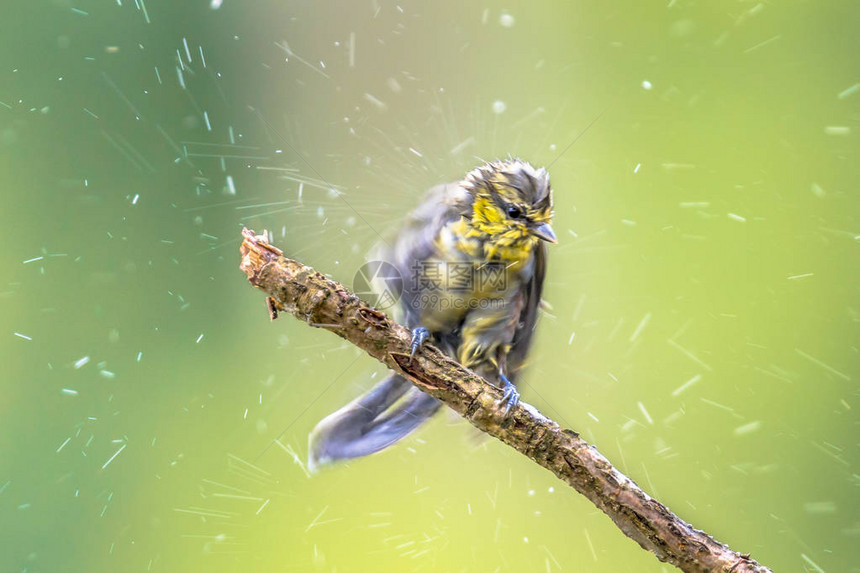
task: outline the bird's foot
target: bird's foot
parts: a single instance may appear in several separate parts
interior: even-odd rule
[[[510,410],[518,404],[520,397],[520,395],[515,386],[504,374],[500,372],[499,376],[504,385],[502,389],[504,393],[502,397],[499,401],[499,404],[506,404],[504,415],[507,416]]]
[[[419,348],[425,343],[430,336],[429,330],[425,327],[419,326],[412,330],[411,346],[410,363]]]

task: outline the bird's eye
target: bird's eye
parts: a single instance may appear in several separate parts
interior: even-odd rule
[[[515,205],[507,205],[506,210],[507,216],[513,219],[517,219],[521,217],[523,213],[521,209]]]

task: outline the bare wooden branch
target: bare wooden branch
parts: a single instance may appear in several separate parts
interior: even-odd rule
[[[278,312],[286,312],[312,325],[319,325],[345,339],[409,380],[420,389],[443,402],[482,431],[502,441],[553,473],[588,499],[611,518],[623,533],[661,560],[688,572],[763,573],[771,571],[745,554],[738,553],[682,520],[620,472],[602,455],[570,429],[564,429],[522,401],[505,416],[497,404],[502,395],[500,390],[431,346],[425,346],[413,360],[409,359],[410,332],[383,313],[369,306],[342,285],[327,278],[312,268],[285,257],[263,238],[246,229],[243,234],[241,268],[253,285],[269,295],[267,302],[271,318],[276,319]]]

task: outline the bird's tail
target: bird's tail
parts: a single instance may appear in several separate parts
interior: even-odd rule
[[[442,406],[439,401],[415,388],[401,376],[393,374],[363,395],[320,421],[309,436],[309,466],[312,470],[337,461],[361,457],[380,451],[405,437],[433,415]]]

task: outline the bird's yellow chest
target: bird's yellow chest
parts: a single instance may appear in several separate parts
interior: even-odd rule
[[[506,298],[522,283],[524,274],[528,273],[532,263],[533,245],[526,243],[519,238],[503,234],[493,237],[479,234],[462,219],[444,227],[437,237],[433,256],[429,257],[427,265],[434,276],[434,286],[440,295],[460,300],[468,307],[476,307],[482,300]]]
[[[481,232],[472,227],[464,218],[448,226],[449,231],[445,249],[457,251],[478,262],[494,262],[503,263],[511,273],[519,273],[532,258],[536,242],[534,238],[517,230],[500,227],[497,232],[490,234]]]

